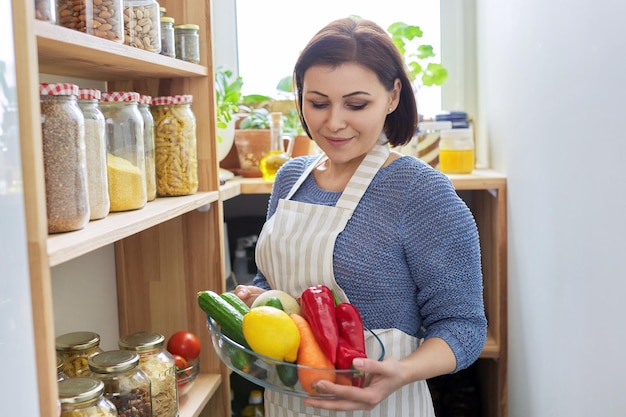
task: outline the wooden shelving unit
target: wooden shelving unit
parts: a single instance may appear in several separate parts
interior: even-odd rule
[[[484,417],[507,417],[507,241],[506,198],[506,176],[492,170],[477,169],[472,174],[448,176],[458,192],[463,194],[476,220],[480,235],[482,256],[484,284],[484,298],[486,314],[489,322],[487,340],[478,362],[478,369],[480,374]],[[271,193],[273,183],[257,178],[248,178],[236,177],[219,188],[223,200],[242,194],[266,194]]]
[[[199,290],[225,291],[224,266],[223,209],[219,186],[216,141],[211,33],[211,3],[207,0],[159,0],[177,22],[194,23],[200,26],[201,63],[193,64],[105,40],[69,29],[35,20],[33,2],[12,0],[20,135],[33,319],[38,379],[38,393],[41,416],[57,415],[56,357],[50,268],[78,258],[106,245],[115,244],[115,251],[120,335],[147,329],[168,335],[184,327],[199,335],[204,346],[201,355],[201,373],[188,394],[181,399],[180,415],[184,417],[207,416],[230,416],[230,392],[227,369],[215,355],[206,328],[206,318],[197,305],[196,295]],[[157,199],[140,210],[111,214],[107,218],[90,223],[81,231],[48,236],[47,225],[38,85],[40,74],[103,81],[108,90],[135,91],[152,96],[182,94],[193,94],[192,107],[197,118],[199,193],[189,196]]]

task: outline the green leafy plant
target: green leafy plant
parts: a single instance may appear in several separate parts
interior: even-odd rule
[[[395,22],[390,25],[387,30],[398,49],[403,56],[408,69],[409,77],[413,83],[419,80],[423,86],[442,85],[447,79],[448,73],[446,68],[438,62],[431,61],[436,55],[433,51],[432,45],[424,44],[419,44],[419,38],[423,37],[423,32],[419,26],[415,26],[400,22]]]
[[[232,71],[222,68],[215,72],[216,119],[218,129],[226,129],[227,125],[232,121],[233,115],[239,111],[239,104],[241,100],[241,89],[243,85],[243,81],[240,76],[232,80],[233,76]],[[221,143],[222,139],[218,133],[218,142]]]

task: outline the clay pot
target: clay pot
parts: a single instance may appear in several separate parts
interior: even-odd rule
[[[239,174],[244,177],[261,177],[262,173],[259,169],[259,162],[270,150],[271,144],[270,133],[270,129],[236,129],[234,142],[237,152],[239,163]]]

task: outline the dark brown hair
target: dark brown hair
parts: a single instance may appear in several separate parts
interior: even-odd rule
[[[411,83],[406,72],[403,59],[389,35],[378,25],[371,21],[354,17],[349,17],[333,21],[318,32],[309,42],[300,55],[296,63],[293,76],[296,93],[296,102],[303,128],[311,136],[302,114],[302,92],[305,72],[311,67],[317,65],[337,67],[346,63],[355,63],[373,71],[387,91],[392,91],[395,79],[400,79],[402,85],[398,107],[391,113],[387,115],[383,129],[392,146],[404,145],[409,142],[416,132],[418,121],[417,107]]]

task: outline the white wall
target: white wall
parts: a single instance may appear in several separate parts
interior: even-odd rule
[[[521,1],[477,0],[479,103],[491,145],[492,166],[508,175],[509,255],[509,407],[511,417],[600,416],[624,416],[626,411],[624,347],[626,343],[624,301],[626,282],[623,261],[626,254],[626,202],[624,164],[626,152],[626,135],[622,123],[626,100],[626,37],[623,32],[626,3],[613,0],[531,0]]]

